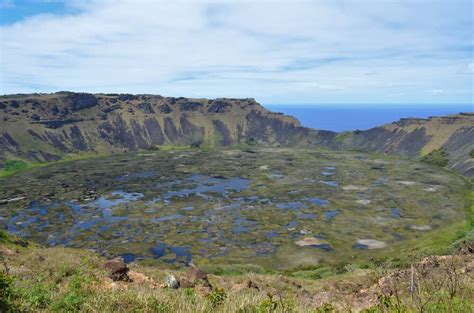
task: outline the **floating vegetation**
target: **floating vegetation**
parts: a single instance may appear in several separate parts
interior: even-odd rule
[[[406,160],[384,160],[383,168],[377,165],[371,155],[329,152],[313,150],[254,148],[252,153],[225,149],[207,150],[157,151],[147,156],[128,154],[51,165],[23,171],[0,181],[0,221],[0,227],[45,245],[88,248],[110,256],[122,255],[126,262],[142,261],[181,265],[216,259],[222,261],[266,264],[293,265],[305,259],[317,260],[328,257],[344,260],[355,253],[368,258],[372,250],[390,247],[394,254],[422,232],[432,233],[450,223],[463,219],[465,183],[461,178],[446,172],[434,172],[431,166]],[[412,175],[414,165],[422,169],[416,176]]]

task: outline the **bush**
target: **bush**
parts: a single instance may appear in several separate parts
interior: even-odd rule
[[[28,163],[24,161],[20,160],[7,160],[4,164],[4,169],[7,171],[14,171],[26,168],[27,166],[28,168]]]
[[[0,243],[6,243],[10,242],[10,237],[7,232],[0,230]]]
[[[227,295],[223,289],[221,288],[217,288],[214,290],[206,296],[207,299],[210,303],[213,308],[214,308],[222,304],[225,300],[227,296]]]
[[[267,313],[276,312],[276,311],[278,307],[278,302],[277,302],[271,298],[264,300],[257,304],[253,305],[248,305],[243,308],[239,309],[239,313]]]
[[[197,141],[193,141],[190,145],[191,148],[200,148],[202,146],[203,142],[202,140],[195,140]]]
[[[16,311],[16,307],[13,303],[13,301],[16,297],[15,291],[13,287],[13,282],[14,282],[13,278],[4,272],[0,272],[0,312],[12,312]]]
[[[473,148],[470,152],[470,158],[474,158],[474,150]]]
[[[342,143],[347,139],[351,137],[353,133],[349,131],[345,131],[347,132],[342,132],[336,135],[335,140],[335,142],[340,143]]]
[[[252,146],[258,145],[257,144],[257,140],[255,138],[251,137],[249,139],[248,137],[245,141],[246,144]]]
[[[443,167],[447,165],[449,162],[449,155],[445,149],[444,148],[440,148],[432,151],[421,158],[421,162],[423,162]]]

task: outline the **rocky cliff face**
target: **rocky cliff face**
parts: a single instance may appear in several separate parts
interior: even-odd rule
[[[445,149],[449,156],[449,167],[474,178],[474,139],[474,114],[463,114],[425,119],[406,118],[396,122],[365,131],[337,134],[333,132],[309,129],[301,126],[295,118],[268,111],[253,99],[197,99],[164,97],[158,95],[96,94],[59,92],[52,94],[9,95],[0,97],[0,163],[9,158],[20,158],[33,161],[52,161],[60,159],[65,155],[85,152],[108,153],[142,150],[157,146],[225,146],[243,143],[292,146],[324,146],[334,148],[355,149],[414,157],[421,157],[439,148]]]
[[[216,99],[212,100],[164,97],[156,95],[98,94],[61,92],[52,94],[35,94],[6,96],[0,97],[0,159],[15,157],[37,161],[54,161],[69,153],[88,152],[106,153],[132,151],[163,145],[224,146],[247,142],[269,145],[285,145],[289,146],[322,144],[330,145],[336,133],[321,131],[317,131],[302,127],[295,118],[268,111],[252,99]]]
[[[460,113],[462,114],[440,117],[432,117],[427,119],[411,118],[405,118],[393,123],[378,127],[365,131],[360,131],[339,135],[339,142],[343,148],[349,148],[381,152],[389,154],[394,154],[412,157],[421,157],[426,155],[437,149],[443,148],[448,154],[448,166],[470,177],[474,177],[474,159],[472,154],[474,147],[474,113]]]

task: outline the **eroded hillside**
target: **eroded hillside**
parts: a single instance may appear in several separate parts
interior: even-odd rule
[[[199,99],[164,97],[158,95],[96,94],[59,92],[52,94],[9,95],[0,97],[0,166],[5,160],[18,158],[30,161],[56,161],[67,155],[75,155],[79,153],[91,153],[105,154],[141,150],[164,146],[203,146],[207,147],[246,144],[294,146],[307,147],[321,146],[400,155],[418,159],[424,157],[438,165],[448,167],[474,178],[474,114],[470,113],[424,119],[406,118],[396,122],[367,130],[341,133],[305,128],[294,117],[268,111],[253,99]]]
[[[0,98],[0,117],[2,121],[0,128],[0,157],[7,158],[12,156],[35,161],[54,161],[69,153],[88,152],[105,153],[131,151],[166,145],[203,146],[225,146],[242,143],[251,143],[289,145],[329,144],[335,134],[331,132],[317,131],[302,127],[295,118],[268,111],[252,99],[216,99],[212,100],[164,97],[157,95],[95,94],[60,92],[53,94],[38,94],[6,96]]]
[[[382,152],[388,154],[394,154],[417,158],[425,156],[435,152],[440,149],[445,151],[446,162],[449,167],[458,171],[470,177],[474,176],[474,157],[473,153],[474,145],[474,113],[461,113],[461,114],[439,117],[431,117],[427,119],[415,118],[406,118],[393,123],[370,129],[366,131],[358,131],[339,134],[336,140],[345,147],[360,149],[366,151],[373,151]]]

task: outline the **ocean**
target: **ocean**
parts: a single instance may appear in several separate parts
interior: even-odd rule
[[[438,116],[463,112],[473,112],[473,105],[465,104],[467,105],[459,105],[431,107],[426,106],[418,107],[373,107],[355,106],[351,107],[345,106],[334,106],[334,107],[315,105],[263,105],[268,109],[274,112],[280,112],[287,115],[291,115],[298,119],[302,125],[311,128],[335,131],[339,132],[341,131],[364,130],[396,121],[400,119],[409,117],[426,118],[432,116]]]

